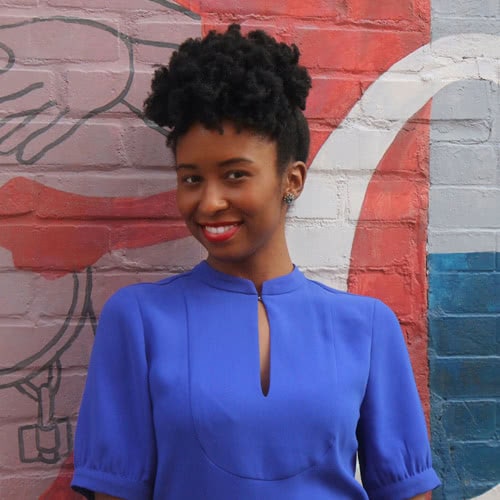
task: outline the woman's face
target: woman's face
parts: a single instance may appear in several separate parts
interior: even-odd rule
[[[186,134],[178,139],[176,150],[177,178],[177,202],[180,212],[192,234],[208,250],[208,262],[219,270],[228,272],[237,265],[251,266],[277,258],[285,244],[284,229],[286,209],[282,199],[288,187],[286,175],[281,176],[277,170],[277,143],[244,130],[238,132],[231,123],[225,122],[222,135],[219,131],[209,130],[200,124],[193,125]]]

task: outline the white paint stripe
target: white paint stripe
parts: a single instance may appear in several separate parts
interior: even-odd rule
[[[483,34],[462,34],[454,36],[444,37],[420,48],[396,63],[376,81],[372,84],[341,124],[330,136],[320,149],[310,168],[332,171],[346,172],[347,184],[355,182],[358,190],[360,181],[365,194],[372,175],[380,161],[407,120],[426,104],[436,93],[453,82],[470,79],[500,82],[500,36]],[[350,208],[351,219],[358,220],[363,202],[361,197],[352,201]],[[346,246],[351,249],[356,227],[351,225],[344,237],[348,239]],[[295,216],[300,217],[301,209],[301,199],[296,202]],[[318,193],[318,199],[323,199],[323,194]],[[355,171],[357,175],[348,175]],[[327,185],[322,189],[329,189]]]
[[[497,485],[497,486],[485,493],[471,500],[500,500],[500,484]]]

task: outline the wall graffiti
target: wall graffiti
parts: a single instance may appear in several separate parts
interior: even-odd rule
[[[127,34],[112,23],[77,16],[50,15],[33,18],[0,16],[0,160],[0,245],[3,249],[0,256],[1,320],[0,398],[14,390],[35,404],[33,417],[24,417],[13,409],[18,424],[8,429],[12,437],[2,447],[7,461],[23,464],[57,465],[72,452],[74,410],[64,415],[58,407],[58,393],[64,380],[62,359],[83,333],[95,332],[96,316],[93,293],[93,265],[111,251],[142,247],[184,237],[188,234],[178,219],[173,191],[164,191],[164,185],[146,189],[150,195],[140,197],[132,189],[129,196],[115,183],[114,196],[101,195],[98,187],[92,191],[93,197],[82,186],[68,184],[69,189],[59,189],[59,176],[48,176],[38,183],[41,170],[57,170],[60,163],[54,161],[75,145],[70,140],[86,133],[85,128],[101,116],[119,115],[151,129],[164,140],[165,131],[144,120],[140,109],[147,87],[136,76],[151,76],[152,66],[144,55],[144,49],[153,49],[155,58],[166,58],[179,44],[168,37],[159,40]],[[57,307],[57,320],[46,320],[46,304],[35,304],[37,300],[22,294],[31,287],[36,292],[46,293],[62,304]],[[199,16],[178,5],[160,0],[150,1],[176,14],[175,21],[185,17],[191,21],[193,34],[199,33]],[[86,94],[85,64],[94,61],[92,70],[100,74],[99,90],[80,100],[74,96]],[[93,61],[96,49],[106,56]],[[147,218],[153,221],[144,232],[144,222]],[[85,150],[80,150],[81,163],[85,164]],[[104,299],[98,297],[99,309]],[[12,447],[16,435],[17,449]]]
[[[339,288],[379,296],[395,309],[402,323],[426,413],[432,412],[428,389],[426,244],[428,220],[430,100],[444,89],[465,81],[498,83],[500,71],[500,39],[497,34],[459,33],[430,39],[430,2],[403,0],[393,7],[355,0],[329,8],[315,0],[293,15],[284,8],[253,0],[240,7],[229,2],[145,0],[133,2],[96,1],[94,11],[84,13],[76,1],[66,0],[60,8],[37,8],[37,16],[26,17],[26,11],[0,17],[0,399],[11,402],[0,411],[10,434],[0,442],[5,451],[6,482],[0,485],[11,496],[20,493],[14,480],[35,465],[47,472],[45,481],[26,486],[25,497],[68,500],[82,498],[68,490],[72,467],[72,436],[79,395],[71,399],[71,391],[79,392],[97,318],[103,302],[118,286],[189,267],[202,256],[178,218],[172,179],[163,167],[172,161],[164,151],[165,131],[143,120],[141,106],[154,64],[165,60],[184,38],[197,35],[238,15],[253,28],[258,21],[301,45],[304,63],[314,70],[314,85],[307,112],[312,127],[312,157],[308,188],[291,213],[289,236],[294,261],[311,275]],[[342,29],[343,21],[370,25],[355,31]],[[477,495],[487,487],[466,490]],[[375,25],[383,19],[389,29]],[[326,20],[310,15],[323,12]],[[454,498],[440,492],[436,498]],[[460,478],[452,484],[456,493]]]
[[[94,20],[61,16],[34,18],[16,23],[0,25],[0,32],[3,39],[9,40],[9,32],[14,32],[10,46],[3,42],[0,46],[7,56],[7,65],[0,71],[3,75],[16,69],[16,52],[13,48],[15,41],[22,44],[25,37],[23,28],[27,28],[31,31],[61,32],[63,38],[65,31],[73,30],[74,25],[80,27],[80,37],[91,39],[103,33],[122,43],[127,60],[128,76],[124,71],[121,76],[123,81],[112,89],[106,89],[103,85],[102,102],[89,110],[80,110],[76,113],[66,106],[61,109],[61,105],[56,100],[48,99],[40,93],[41,99],[34,108],[20,110],[17,101],[26,96],[32,96],[36,91],[45,90],[48,83],[41,81],[35,81],[18,90],[0,97],[0,103],[4,104],[10,102],[17,111],[6,115],[0,121],[0,128],[7,129],[0,139],[0,155],[15,155],[18,162],[27,165],[36,163],[49,151],[57,146],[76,132],[88,120],[100,114],[111,110],[119,103],[123,104],[139,117],[143,117],[140,109],[127,101],[126,97],[130,90],[134,75],[134,61],[133,46],[139,44],[149,45],[171,49],[177,48],[177,44],[172,43],[138,39],[125,34],[108,25]],[[55,115],[49,123],[36,122],[36,118],[55,108]],[[149,125],[163,135],[164,131],[150,123]],[[97,35],[93,33],[94,29],[102,32]]]
[[[81,284],[78,276],[73,272],[73,294],[68,312],[63,324],[42,348],[8,368],[0,369],[0,389],[14,387],[21,393],[29,397],[37,403],[38,411],[36,424],[20,426],[18,432],[20,461],[24,463],[39,462],[53,464],[58,462],[72,451],[72,431],[70,422],[68,417],[55,417],[55,399],[60,385],[62,368],[60,357],[72,344],[74,340],[80,333],[86,320],[90,322],[95,332],[96,318],[92,305],[91,294],[92,288],[91,271],[90,267],[86,274],[86,283]],[[76,314],[79,319],[75,326],[71,327],[71,320]],[[35,449],[28,450],[26,443],[31,441],[35,443]],[[76,312],[80,296],[83,301],[80,312]],[[83,294],[79,290],[82,285],[84,289]]]

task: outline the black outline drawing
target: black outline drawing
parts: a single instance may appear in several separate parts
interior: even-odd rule
[[[18,438],[20,458],[21,462],[29,463],[38,461],[49,464],[57,463],[61,459],[72,451],[72,436],[71,425],[68,417],[55,418],[55,398],[60,386],[62,369],[60,357],[76,340],[88,320],[95,335],[96,323],[96,317],[91,297],[93,281],[91,267],[86,269],[85,286],[83,293],[83,302],[80,312],[76,312],[81,287],[78,275],[73,272],[73,291],[71,303],[62,326],[46,345],[41,350],[10,367],[0,369],[0,390],[13,387],[36,402],[38,406],[38,415],[36,424],[23,426],[18,429]],[[36,448],[36,453],[30,456],[26,449],[25,443],[30,433],[34,433]],[[75,316],[79,320],[74,328],[70,329],[71,321]],[[35,380],[46,373],[46,380],[37,384]],[[16,373],[21,375],[14,380],[10,380]],[[66,436],[65,443],[61,441],[61,435]],[[51,446],[46,445],[46,441],[51,441]],[[7,379],[6,383],[1,381]]]
[[[67,115],[68,110],[61,111],[51,122],[30,134],[18,144],[5,151],[0,151],[0,155],[5,156],[15,154],[17,160],[20,164],[29,165],[36,163],[49,151],[69,138],[89,119],[101,113],[108,111],[121,102],[139,118],[144,119],[142,111],[127,101],[126,97],[131,87],[134,76],[134,61],[133,46],[139,44],[170,49],[174,49],[178,47],[176,43],[147,40],[130,36],[102,22],[78,17],[58,16],[36,17],[22,22],[0,25],[0,37],[3,30],[41,23],[54,22],[59,22],[89,26],[105,31],[113,35],[124,43],[128,52],[129,66],[129,76],[123,90],[113,99],[105,105],[92,109],[83,116],[64,133],[29,158],[24,158],[24,150],[30,142],[54,126]],[[37,108],[10,114],[0,120],[0,129],[14,119],[24,118],[22,122],[0,137],[0,146],[16,132],[30,123],[39,115],[48,109],[57,106],[57,101],[49,100]],[[0,97],[0,104],[9,101],[25,96],[31,92],[44,86],[44,82],[36,82],[14,93]],[[0,41],[0,49],[6,52],[8,59],[6,66],[0,70],[0,75],[10,70],[17,61],[13,49]],[[198,20],[199,16],[190,13],[187,9],[163,0],[149,0],[181,12]],[[148,120],[143,120],[149,127],[166,136],[165,130]]]
[[[75,342],[88,321],[94,333],[96,328],[96,316],[91,298],[93,279],[92,270],[89,266],[86,270],[83,286],[77,273],[73,272],[73,289],[71,301],[63,324],[50,340],[41,350],[9,367],[0,369],[0,389],[14,388],[37,403],[39,412],[35,423],[18,427],[19,458],[22,463],[41,462],[47,464],[55,464],[72,452],[72,430],[69,417],[56,417],[55,400],[60,386],[62,371],[61,357]],[[58,138],[47,144],[29,158],[24,157],[25,147],[33,140],[57,124],[69,111],[63,110],[49,123],[34,131],[18,144],[6,151],[0,151],[3,156],[15,154],[17,162],[22,165],[33,165],[48,152],[69,138],[89,119],[112,108],[121,103],[156,132],[166,136],[166,131],[144,118],[142,111],[126,100],[133,81],[135,69],[133,47],[139,44],[171,49],[177,48],[178,44],[132,37],[102,22],[78,17],[51,16],[47,17],[35,17],[22,22],[0,25],[0,39],[3,30],[42,23],[55,22],[84,25],[106,31],[124,43],[128,53],[129,75],[124,88],[116,97],[106,104],[92,109],[79,119]],[[0,119],[0,145],[46,110],[57,105],[55,101],[49,100],[38,107],[13,113]],[[28,84],[18,91],[0,97],[0,104],[15,100],[45,86],[43,81]],[[0,77],[13,68],[16,62],[16,56],[12,48],[0,41],[0,51],[5,53],[7,63],[0,70]],[[166,0],[148,0],[197,20],[202,18],[185,8]],[[23,120],[2,135],[1,129],[15,118]],[[34,444],[35,449],[28,449],[27,442]],[[78,319],[77,324],[72,326],[72,319]]]

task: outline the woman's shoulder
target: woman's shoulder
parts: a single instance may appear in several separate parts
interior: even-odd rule
[[[394,318],[395,315],[391,308],[381,300],[375,297],[366,295],[358,294],[347,291],[340,290],[325,284],[319,281],[308,279],[308,286],[313,296],[318,300],[330,305],[336,316],[350,318],[357,318],[370,323],[384,319]]]
[[[374,297],[366,295],[358,294],[338,289],[319,281],[307,278],[308,285],[313,294],[324,299],[336,304],[341,304],[352,307],[363,308],[367,307],[370,308],[374,307],[375,303],[382,301]]]
[[[166,277],[156,281],[147,281],[126,285],[113,292],[104,305],[104,309],[120,309],[131,306],[137,306],[141,307],[148,304],[168,300],[169,303],[173,301],[182,294],[182,289],[188,281],[191,271],[187,271],[181,273]]]

